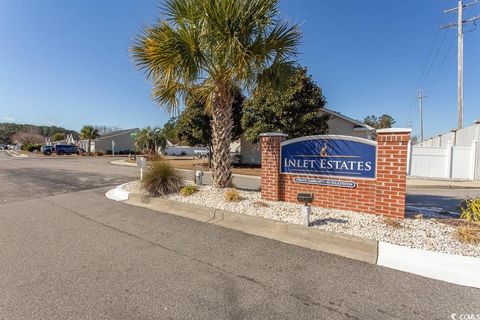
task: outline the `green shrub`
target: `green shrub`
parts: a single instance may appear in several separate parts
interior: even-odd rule
[[[154,161],[150,162],[143,176],[143,180],[141,182],[142,188],[148,192],[152,195],[163,195],[178,192],[181,186],[181,180],[180,175],[176,172],[174,168],[170,163],[163,161]]]
[[[35,150],[39,152],[41,149],[42,145],[38,144],[30,144],[26,145],[24,150],[26,150],[30,152],[36,151]]]
[[[227,189],[224,194],[225,201],[230,202],[238,202],[242,200],[242,199],[237,189]]]
[[[102,151],[96,151],[95,154],[97,156],[103,156],[104,154],[104,152]]]
[[[194,185],[188,185],[181,188],[180,193],[184,196],[189,196],[199,191],[198,187]]]
[[[480,224],[480,197],[476,198],[468,198],[461,207],[462,213],[460,217],[465,220],[472,223]]]

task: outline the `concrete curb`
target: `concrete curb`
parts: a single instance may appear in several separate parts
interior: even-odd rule
[[[419,275],[460,285],[480,288],[480,258],[455,255],[405,247],[383,242],[379,242],[379,248],[378,265],[387,267]]]
[[[123,189],[125,184],[123,184],[118,186],[117,187],[106,192],[105,195],[108,198],[115,201],[124,201],[128,200],[129,196],[130,193]]]
[[[123,166],[135,167],[137,166],[136,163],[133,163],[127,162],[124,160],[114,160],[109,162],[111,163],[109,164]]]
[[[208,208],[176,201],[157,198],[151,198],[148,202],[142,200],[140,195],[132,195],[126,203],[146,208],[160,212],[179,216],[255,235],[315,250],[333,254],[356,260],[375,264],[377,259],[378,245],[377,241],[353,236],[340,234],[301,226],[263,218],[235,213],[227,211],[212,208]]]
[[[28,158],[28,155],[22,154],[15,152],[10,151],[12,150],[6,150],[7,153],[14,157],[21,158]]]
[[[274,240],[369,263],[459,285],[480,288],[480,258],[455,255],[400,246],[380,241],[316,229],[269,219],[241,214],[170,200],[158,198],[150,198],[137,194],[130,194],[129,199],[125,203],[150,209],[158,212],[180,216],[198,221],[215,225]]]
[[[113,165],[125,166],[136,167],[136,163],[131,163],[127,162],[124,160],[114,160],[109,163]],[[259,180],[262,178],[259,176],[250,175],[240,174],[234,173],[233,175],[237,177],[247,178],[251,178],[255,180]],[[183,172],[195,173],[196,170],[192,169],[187,169],[175,168],[175,170]]]

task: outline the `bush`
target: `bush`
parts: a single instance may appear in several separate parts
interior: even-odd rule
[[[95,154],[97,156],[103,156],[104,154],[104,152],[102,151],[96,151]]]
[[[42,145],[38,144],[29,144],[24,147],[24,150],[26,150],[30,152],[34,152],[35,150],[39,152],[40,152]]]
[[[189,196],[199,191],[198,187],[194,185],[189,185],[187,186],[183,186],[185,187],[181,188],[180,193],[181,194],[184,196]]]
[[[148,192],[152,195],[163,195],[171,193],[175,193],[179,191],[181,184],[181,179],[179,174],[178,174],[170,163],[163,161],[152,161],[147,167],[146,171],[143,176],[143,180],[141,182],[142,188]]]
[[[242,200],[238,190],[234,189],[227,189],[224,194],[225,201],[230,202],[238,202],[241,200]]]
[[[180,156],[186,156],[187,155],[185,151],[181,151]]]
[[[112,150],[107,150],[106,153],[108,155],[112,155]]]
[[[163,159],[162,155],[161,155],[154,151],[150,150],[146,150],[145,152],[145,156],[147,160],[147,161],[152,162],[158,161],[162,161]]]
[[[461,207],[462,213],[460,217],[465,220],[472,223],[480,224],[480,197],[478,198],[470,198],[466,199],[464,203]]]
[[[388,226],[397,229],[402,228],[402,225],[398,219],[390,218],[386,218],[382,221]]]
[[[461,242],[469,244],[480,244],[480,229],[469,226],[464,226],[462,227],[458,227],[455,234],[457,239]]]

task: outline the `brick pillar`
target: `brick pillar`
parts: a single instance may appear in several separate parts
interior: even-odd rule
[[[376,213],[379,214],[396,218],[404,218],[405,214],[406,183],[407,165],[407,152],[411,129],[409,128],[391,128],[377,130],[377,141],[378,145],[377,154],[377,169],[376,192]]]
[[[262,199],[274,201],[279,201],[280,165],[280,143],[286,140],[287,136],[286,134],[273,132],[274,133],[264,133],[260,134],[261,146],[261,195]]]

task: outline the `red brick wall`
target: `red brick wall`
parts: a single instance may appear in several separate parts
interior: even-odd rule
[[[262,199],[274,201],[282,200],[279,193],[280,183],[279,167],[280,161],[280,143],[286,140],[287,135],[274,133],[261,134],[261,156],[262,160],[261,167],[261,193]]]
[[[293,181],[297,177],[306,177],[301,175],[280,174],[280,144],[287,138],[278,135],[266,134],[261,135],[262,161],[262,183],[261,190],[263,199],[277,201],[297,202],[296,196],[298,192],[314,192],[314,201],[313,205],[321,207],[356,211],[400,218],[404,217],[405,210],[407,153],[409,134],[407,130],[396,129],[378,130],[377,141],[378,145],[377,152],[377,176],[376,180],[341,178],[331,178],[336,180],[353,181],[358,185],[354,188],[343,188],[339,187],[299,184]],[[319,178],[329,178],[320,175]]]

